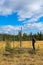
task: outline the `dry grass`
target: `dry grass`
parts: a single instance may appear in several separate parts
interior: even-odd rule
[[[27,52],[26,49],[23,49],[26,51],[24,53],[20,54],[13,54],[13,57],[9,56],[7,56],[7,57],[1,54],[0,55],[0,65],[43,65],[43,41],[36,41],[35,48],[36,46],[36,53],[33,52],[32,47],[31,41],[23,41],[22,44],[22,48],[23,48],[27,48]],[[13,42],[11,42],[11,46],[15,48],[20,48],[20,42],[18,41],[19,42],[15,41],[14,43],[14,47],[13,44]],[[2,48],[3,50],[5,47],[5,42],[1,41],[3,42],[0,41],[0,52]]]
[[[32,48],[32,44],[31,41],[22,41],[22,48]],[[18,48],[20,48],[20,42],[19,41],[15,41],[13,42],[11,42],[11,47]],[[43,48],[43,41],[36,41],[35,45],[37,49],[37,47]],[[6,42],[4,41],[0,41],[0,48],[2,48],[3,47],[4,49]],[[14,43],[14,45],[12,44]]]

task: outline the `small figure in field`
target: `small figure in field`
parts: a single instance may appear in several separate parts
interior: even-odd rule
[[[35,52],[35,44],[36,40],[34,36],[32,36],[32,43],[33,49]]]

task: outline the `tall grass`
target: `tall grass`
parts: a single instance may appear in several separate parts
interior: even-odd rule
[[[11,48],[11,41],[6,40],[5,51],[9,51]]]

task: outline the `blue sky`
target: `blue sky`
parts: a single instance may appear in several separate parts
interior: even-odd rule
[[[18,20],[18,17],[16,13],[13,14],[8,16],[0,16],[0,22],[1,22],[0,26],[5,25],[16,25],[14,26],[18,25],[21,25],[22,23],[21,21],[21,24]]]
[[[1,33],[13,34],[21,30],[21,26],[22,28],[23,34],[24,32],[28,33],[33,32],[31,33],[36,33],[41,31],[42,33],[43,31],[43,0],[0,0],[0,33]]]

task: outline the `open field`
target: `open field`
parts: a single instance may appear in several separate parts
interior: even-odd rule
[[[5,52],[4,48],[5,49],[5,42],[4,41],[0,41],[0,65],[43,65],[43,41],[36,41],[35,46],[36,47],[36,50],[35,53],[34,52],[32,48],[32,44],[31,41],[22,41],[22,52],[19,51],[20,50],[20,42],[19,41],[18,42],[16,41],[14,42],[14,44],[13,44],[13,42],[11,42],[11,46],[14,47],[16,52],[18,52],[18,53],[13,53],[14,54],[8,55],[8,56],[3,55],[3,52]],[[13,46],[13,45],[15,45]],[[18,49],[18,51],[17,50]],[[18,52],[19,51],[19,52]]]
[[[32,42],[30,41],[22,41],[22,48],[32,48]],[[18,41],[13,41],[15,42],[11,42],[11,47],[18,48],[20,48],[20,42]],[[36,41],[35,45],[37,49],[37,47],[43,48],[43,41]],[[3,47],[4,49],[6,42],[4,41],[0,41],[0,48],[2,48]],[[13,43],[14,43],[14,44],[13,45]]]

